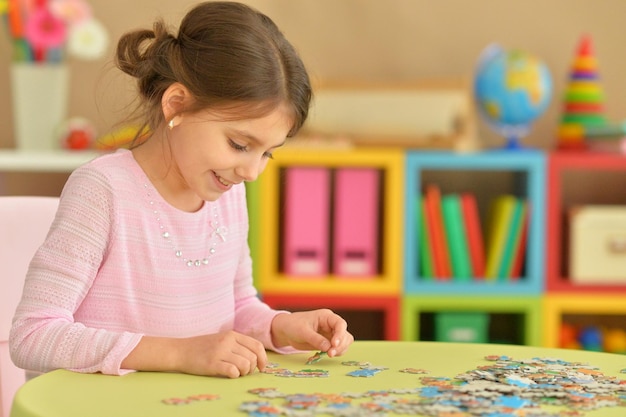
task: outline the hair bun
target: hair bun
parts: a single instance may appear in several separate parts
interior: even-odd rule
[[[247,5],[231,1],[204,1],[189,10],[181,22],[177,34],[173,35],[162,19],[158,19],[150,29],[138,30],[127,33],[119,40],[116,59],[118,67],[124,72],[136,78],[140,96],[139,109],[146,125],[152,130],[164,125],[161,98],[171,84],[178,82],[188,89],[192,97],[181,111],[195,111],[214,107],[239,108],[242,117],[258,117],[284,103],[291,107],[293,115],[293,127],[288,136],[294,135],[307,117],[311,96],[311,86],[305,67],[297,52],[270,18]]]

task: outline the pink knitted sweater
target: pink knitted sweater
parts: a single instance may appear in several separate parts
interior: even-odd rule
[[[32,260],[26,279],[23,296],[15,315],[10,336],[10,348],[13,361],[21,368],[42,372],[62,368],[83,372],[101,372],[107,374],[121,374],[129,371],[120,368],[121,362],[145,335],[183,338],[233,329],[258,339],[269,349],[273,349],[270,334],[271,319],[278,313],[260,301],[252,284],[251,261],[247,242],[248,222],[244,184],[235,186],[215,202],[206,202],[201,210],[193,213],[183,212],[171,206],[158,194],[128,149],[100,157],[72,172],[62,193],[58,211],[47,238]]]

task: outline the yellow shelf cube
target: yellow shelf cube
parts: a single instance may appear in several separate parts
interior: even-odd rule
[[[259,213],[260,224],[257,229],[259,233],[256,269],[259,273],[258,282],[261,293],[284,294],[326,294],[330,295],[345,294],[399,295],[402,287],[402,247],[403,225],[404,153],[401,149],[379,148],[308,148],[286,147],[274,153],[274,158],[259,179]],[[332,169],[350,167],[374,168],[382,172],[382,192],[381,197],[383,201],[379,240],[383,246],[380,255],[380,270],[377,275],[369,277],[345,277],[332,274],[320,276],[293,276],[285,274],[280,265],[281,227],[281,215],[285,212],[281,206],[281,170],[289,167],[322,167]]]
[[[595,293],[586,295],[560,294],[552,294],[550,293],[544,296],[543,303],[544,318],[542,327],[543,335],[543,342],[546,347],[559,347],[559,336],[563,322],[563,316],[569,314],[608,315],[615,315],[617,314],[626,315],[626,303],[622,294],[610,294],[606,293],[602,294]]]

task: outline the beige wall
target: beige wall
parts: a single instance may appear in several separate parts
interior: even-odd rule
[[[300,51],[315,79],[352,79],[380,81],[402,81],[418,79],[471,77],[478,54],[488,43],[497,42],[506,47],[525,49],[543,58],[553,72],[555,95],[549,110],[536,124],[532,134],[523,142],[548,149],[553,145],[553,134],[559,115],[562,91],[579,37],[586,32],[593,36],[606,96],[606,112],[610,119],[619,120],[626,118],[626,64],[624,45],[626,37],[626,2],[622,0],[604,0],[595,2],[587,0],[247,0],[246,2],[264,11],[274,19]],[[72,60],[71,65],[72,80],[69,116],[83,116],[93,120],[101,132],[122,118],[132,86],[112,68],[110,60],[89,63]],[[114,40],[125,30],[141,26],[149,26],[155,17],[160,15],[175,26],[185,10],[195,2],[180,0],[91,0],[96,16],[105,24]],[[13,147],[9,75],[8,71],[10,52],[7,37],[0,36],[0,135],[0,147]],[[480,132],[486,144],[497,144],[501,141],[481,124]],[[111,56],[114,45],[110,45]]]

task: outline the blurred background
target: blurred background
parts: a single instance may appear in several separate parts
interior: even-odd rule
[[[523,1],[501,0],[243,0],[270,16],[299,50],[315,81],[410,82],[417,80],[471,79],[479,54],[488,44],[496,42],[505,48],[519,48],[536,55],[548,65],[553,78],[554,94],[548,110],[535,123],[529,136],[523,140],[523,144],[548,149],[553,147],[561,109],[563,91],[580,37],[586,33],[592,38],[602,86],[605,92],[605,109],[608,119],[620,121],[626,117],[626,63],[624,52],[626,2],[619,0],[592,2],[585,0],[529,0]],[[94,123],[99,133],[104,133],[123,118],[134,90],[133,82],[113,67],[112,58],[116,41],[124,31],[141,27],[150,27],[155,18],[162,17],[175,28],[186,11],[197,2],[182,0],[89,0],[95,15],[107,29],[111,40],[105,58],[94,61],[69,60],[71,78],[69,117],[86,117]],[[14,147],[9,68],[11,50],[8,37],[0,35],[0,92],[0,148]],[[479,139],[486,146],[497,146],[503,141],[482,123],[478,123]]]
[[[549,69],[552,81],[552,97],[546,110],[533,124],[529,135],[521,140],[522,145],[549,151],[555,148],[570,75],[582,37],[590,36],[602,92],[604,117],[614,123],[626,122],[626,23],[626,0],[523,0],[241,0],[271,17],[299,51],[315,84],[389,85],[464,81],[470,95],[479,56],[488,45],[497,43],[507,50],[522,50],[539,58]],[[99,135],[104,135],[125,119],[135,96],[134,80],[114,68],[112,56],[121,33],[138,28],[150,28],[157,18],[162,18],[176,31],[180,20],[197,1],[185,0],[88,0],[94,15],[105,27],[110,40],[104,57],[91,61],[69,58],[69,118],[84,117],[94,125]],[[623,169],[611,166],[612,173],[591,175],[583,169],[569,175],[562,185],[562,196],[563,210],[556,209],[563,225],[570,206],[597,202],[626,205],[623,195],[614,190],[624,190]],[[484,176],[465,175],[461,166],[454,165],[449,171],[431,173],[423,182],[449,184],[447,192],[467,186],[480,195],[483,202],[502,189],[511,189],[511,175],[488,171]],[[59,195],[68,173],[41,173],[21,172],[4,174],[0,182],[0,194]],[[12,48],[9,37],[0,35],[0,120],[0,149],[11,149],[15,147],[10,75]],[[501,147],[505,141],[476,116],[476,137],[481,148]],[[591,315],[578,313],[577,307],[596,295],[592,291],[588,297],[566,299],[564,312],[574,306],[566,321],[581,323]],[[615,317],[616,322],[624,323],[623,299],[608,303],[603,294],[596,299],[598,311],[623,312]],[[385,326],[371,324],[384,316],[377,313],[371,317],[358,312],[353,320],[364,323],[362,332]],[[567,290],[573,289],[559,271],[547,278],[548,285],[566,285]],[[553,242],[549,242],[548,255],[555,259],[566,253]],[[501,314],[503,328],[517,330],[522,324],[511,325],[512,314]],[[551,320],[542,315],[542,321],[527,326],[546,326]],[[556,307],[547,316],[560,314],[557,297]],[[387,208],[398,202],[400,198],[385,201]],[[560,242],[565,246],[569,235],[563,232]],[[0,0],[0,15],[8,0]],[[272,252],[279,245],[267,245]],[[393,238],[386,245],[396,245]],[[433,312],[443,309],[437,304]],[[623,167],[622,160],[614,165]],[[16,153],[7,152],[12,159]]]

